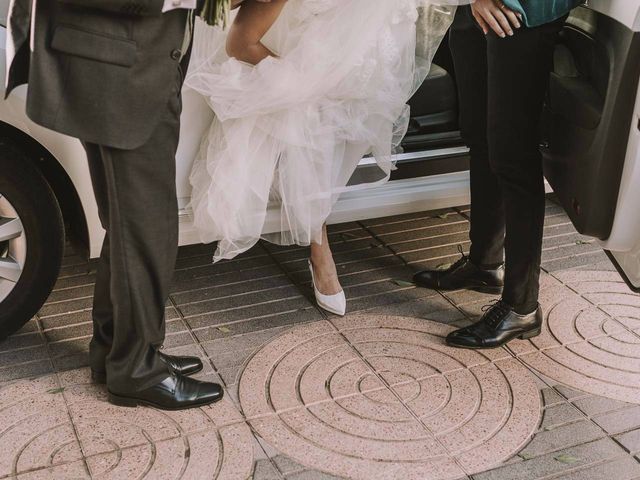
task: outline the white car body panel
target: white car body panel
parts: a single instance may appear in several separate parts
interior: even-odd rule
[[[469,183],[468,172],[457,173],[389,182],[385,185],[342,195],[328,223],[334,223],[462,205],[469,203]],[[15,90],[8,100],[0,100],[0,120],[30,135],[52,154],[66,171],[77,190],[86,217],[90,239],[90,255],[93,259],[99,255],[104,233],[99,222],[84,151],[79,141],[38,126],[29,120],[25,113],[26,86]],[[640,285],[640,216],[636,210],[640,202],[640,189],[632,189],[633,185],[640,185],[640,104],[639,95],[629,141],[628,155],[615,223],[610,239],[602,243],[604,248],[621,253],[615,255],[622,264],[635,264],[636,278]],[[177,188],[180,211],[180,245],[198,243],[199,239],[188,214],[188,206],[191,189],[188,176],[202,137],[206,133],[213,115],[204,100],[193,91],[185,90],[180,143],[177,156]],[[635,31],[640,31],[640,0],[589,0],[589,7],[619,21]],[[0,31],[0,47],[4,52],[6,41],[6,31],[3,27]],[[0,0],[0,10],[6,11],[10,0]],[[5,78],[5,62],[1,61],[1,75]],[[436,156],[447,154],[443,151],[430,154]],[[267,232],[271,222],[267,218]]]
[[[629,140],[625,165],[622,176],[622,180],[617,205],[615,220],[610,238],[605,242],[601,242],[603,247],[611,252],[621,268],[626,274],[629,280],[635,287],[640,288],[640,86],[639,86]]]
[[[588,7],[616,20],[636,32],[640,32],[640,0],[588,0],[585,2]]]

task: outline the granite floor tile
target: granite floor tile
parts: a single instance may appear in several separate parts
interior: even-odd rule
[[[544,255],[541,295],[548,317],[544,335],[529,342],[515,341],[508,348],[483,352],[458,351],[444,345],[443,338],[451,330],[475,320],[495,297],[466,291],[439,292],[413,287],[411,278],[418,269],[448,266],[459,258],[458,246],[468,250],[469,206],[329,226],[329,233],[339,275],[348,297],[348,315],[343,319],[318,310],[311,291],[307,247],[281,247],[262,242],[232,261],[212,264],[213,244],[181,247],[166,313],[168,353],[200,356],[206,368],[194,378],[223,383],[227,389],[225,399],[214,406],[183,412],[163,412],[147,408],[121,409],[105,403],[105,387],[91,384],[87,365],[95,262],[86,263],[69,247],[54,291],[37,316],[17,334],[0,343],[0,425],[12,424],[10,429],[0,427],[0,478],[197,478],[268,480],[358,478],[441,480],[451,478],[482,480],[576,479],[639,480],[640,452],[636,374],[640,376],[640,296],[632,295],[596,244],[575,231],[563,209],[551,201],[547,204],[543,246]]]

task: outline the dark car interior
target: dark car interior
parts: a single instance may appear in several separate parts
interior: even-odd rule
[[[611,233],[640,75],[640,36],[615,20],[580,6],[570,16],[558,42],[541,131],[541,145],[545,160],[545,174],[554,191],[580,233],[606,240]],[[455,74],[447,37],[437,53],[431,72],[421,88],[411,100],[411,125],[402,145],[403,152],[431,152],[464,145],[458,129],[458,110]],[[451,155],[436,155],[400,161],[392,180],[468,170],[469,157],[465,152]]]

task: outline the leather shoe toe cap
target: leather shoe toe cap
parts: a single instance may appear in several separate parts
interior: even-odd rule
[[[417,273],[413,276],[413,282],[417,285],[428,288],[437,288],[439,285],[439,276],[437,272],[433,271],[425,271]]]
[[[460,347],[476,347],[481,346],[476,336],[471,333],[465,329],[461,329],[450,333],[446,338],[446,343],[451,346]]]

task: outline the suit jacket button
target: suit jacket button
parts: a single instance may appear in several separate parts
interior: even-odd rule
[[[177,61],[181,59],[182,55],[182,52],[178,49],[174,49],[171,53],[171,57],[172,59]]]

